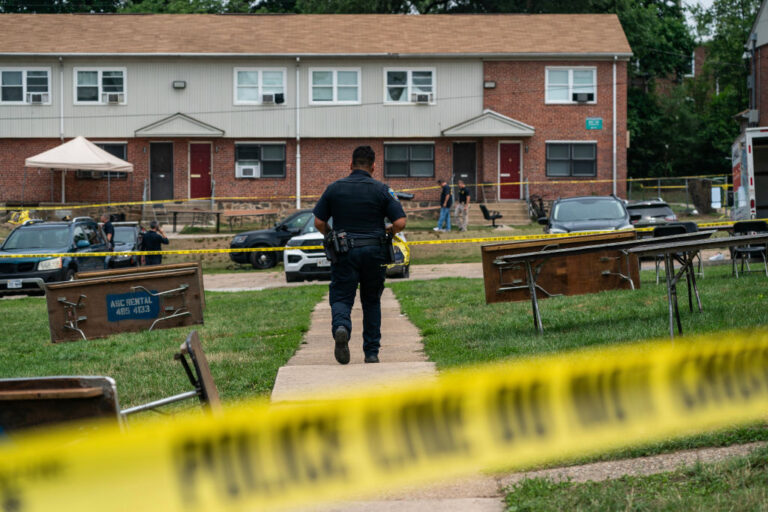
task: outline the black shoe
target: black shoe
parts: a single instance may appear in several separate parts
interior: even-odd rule
[[[371,355],[366,355],[364,361],[366,363],[378,363],[380,362],[378,357],[375,353]]]
[[[343,325],[336,328],[334,334],[335,346],[334,355],[338,363],[344,365],[349,363],[350,359],[350,354],[348,346],[349,336],[349,332]]]

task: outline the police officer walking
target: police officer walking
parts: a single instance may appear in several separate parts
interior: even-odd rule
[[[352,171],[350,175],[329,185],[314,208],[316,228],[324,234],[334,236],[340,249],[331,264],[330,302],[332,313],[332,333],[335,343],[334,355],[339,364],[348,364],[350,359],[348,344],[352,325],[350,316],[359,283],[363,315],[363,349],[366,363],[378,363],[381,334],[381,314],[380,299],[383,291],[390,244],[390,236],[404,229],[406,222],[406,216],[392,189],[371,177],[375,170],[375,154],[371,146],[360,146],[354,150],[350,167]],[[332,217],[333,233],[328,223]],[[385,218],[391,220],[391,225],[385,224]]]

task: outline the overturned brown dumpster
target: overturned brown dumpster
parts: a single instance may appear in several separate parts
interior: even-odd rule
[[[198,266],[187,268],[165,269],[114,275],[108,275],[46,285],[46,296],[52,342],[84,340],[104,337],[118,333],[203,324],[203,291]]]
[[[626,274],[639,287],[639,265],[636,257],[628,257],[617,250],[608,250],[604,253],[595,253],[564,257],[554,257],[546,261],[538,271],[536,282],[541,292],[541,297],[552,295],[575,295],[615,289],[629,289],[631,285],[621,274]],[[578,236],[506,242],[481,246],[486,302],[491,303],[530,300],[529,290],[524,285],[526,281],[526,271],[523,265],[498,266],[493,262],[503,256],[544,251],[555,249],[621,242],[634,240],[637,234],[633,231],[620,231]]]

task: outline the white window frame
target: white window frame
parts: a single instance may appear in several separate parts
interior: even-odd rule
[[[118,103],[118,105],[125,105],[128,103],[127,82],[127,68],[123,67],[75,67],[73,70],[73,100],[75,105],[107,106],[114,105],[102,100],[103,94],[103,72],[108,71],[121,71],[123,75],[123,101]],[[99,91],[97,101],[79,101],[77,96],[78,90],[78,85],[77,81],[79,72],[98,72],[97,82]]]
[[[52,101],[52,88],[51,67],[0,67],[0,74],[3,72],[22,72],[22,101],[2,101],[2,97],[0,95],[0,105],[33,105],[32,103],[27,101],[27,73],[31,71],[44,71],[47,73],[48,83],[48,101],[40,103],[43,105],[51,105]]]
[[[412,97],[412,89],[413,85],[412,80],[412,73],[415,71],[420,72],[418,71],[424,72],[428,71],[432,73],[432,101],[429,102],[429,105],[436,105],[436,68],[432,67],[390,67],[383,69],[383,101],[384,105],[410,105],[410,106],[418,104],[410,100]],[[407,97],[410,101],[402,102],[392,101],[388,99],[388,92],[387,73],[389,72],[407,72],[407,82],[406,86],[407,90]]]
[[[288,162],[288,147],[287,142],[269,141],[259,141],[239,140],[235,142],[235,157],[234,161],[235,169],[235,179],[254,179],[258,180],[267,179],[286,179],[288,174],[287,164]],[[284,146],[284,167],[282,176],[263,176],[263,160],[259,159],[259,176],[239,176],[237,166],[238,162],[237,157],[237,145],[257,145],[262,147],[265,146]]]
[[[598,100],[597,67],[595,66],[547,66],[545,69],[545,104],[579,104],[583,103],[588,104],[596,104]],[[593,74],[594,97],[593,101],[585,102],[577,102],[572,100],[573,90],[573,71],[585,71],[587,70],[591,70]],[[551,100],[549,97],[549,74],[550,70],[556,70],[561,71],[566,70],[569,72],[568,95],[569,100]]]
[[[308,96],[309,104],[314,105],[357,105],[361,104],[362,96],[362,72],[360,67],[311,67],[308,71]],[[338,85],[337,80],[338,72],[350,72],[352,71],[356,72],[358,78],[357,82],[358,98],[356,101],[338,101]],[[332,81],[333,99],[330,101],[315,101],[313,98],[313,76],[314,72],[332,72]]]
[[[235,67],[233,71],[233,105],[262,105],[263,103],[261,99],[264,93],[263,90],[263,71],[274,72],[281,71],[282,77],[282,93],[285,101],[287,100],[286,87],[287,68],[283,67]],[[257,95],[259,99],[258,101],[254,101],[238,100],[238,72],[242,71],[249,72],[258,72],[258,91]]]

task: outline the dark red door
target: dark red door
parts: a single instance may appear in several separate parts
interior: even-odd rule
[[[191,198],[206,198],[211,196],[211,145],[206,143],[192,143],[190,146],[190,194]]]
[[[514,183],[507,185],[500,185],[500,199],[520,199],[520,159],[521,161],[520,149],[521,145],[517,143],[501,143],[499,151],[499,182],[503,184],[506,183]]]

